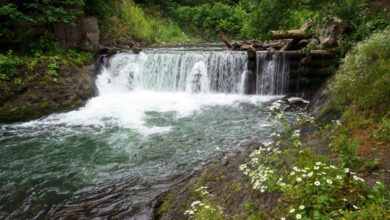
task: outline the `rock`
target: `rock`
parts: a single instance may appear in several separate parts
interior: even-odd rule
[[[247,50],[248,59],[249,58],[256,58],[257,54],[256,56],[256,49],[251,46],[249,46]]]
[[[93,51],[97,51],[99,48],[99,38],[100,34],[98,25],[98,21],[96,17],[86,17],[84,18],[83,19],[83,28],[82,30],[84,37],[81,48],[86,50]]]
[[[60,42],[61,46],[65,48],[76,47],[81,49],[95,52],[99,49],[100,33],[98,25],[98,20],[94,17],[85,17],[81,16],[76,19],[76,22],[71,24],[65,23],[57,23],[53,25],[54,33],[59,42]]]
[[[321,46],[324,48],[331,48],[337,46],[339,41],[344,33],[346,28],[346,24],[341,19],[337,17],[333,17],[331,22],[325,26],[319,27],[317,31],[316,30],[316,35],[320,41]]]
[[[8,85],[6,90],[0,92],[3,93],[7,93],[4,99],[0,99],[0,123],[9,123],[36,119],[53,113],[69,111],[81,107],[90,98],[96,94],[96,90],[94,82],[94,71],[90,65],[83,68],[71,67],[65,70],[59,71],[59,75],[56,82],[45,79],[37,79],[27,82],[22,85]]]
[[[310,104],[310,102],[309,101],[299,97],[289,97],[291,98],[287,98],[287,102],[290,104]]]
[[[274,102],[273,102],[270,107],[267,108],[271,111],[281,110],[285,110],[288,107],[286,102],[282,100],[278,100]]]

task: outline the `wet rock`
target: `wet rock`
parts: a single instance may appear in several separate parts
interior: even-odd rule
[[[291,98],[287,98],[287,102],[290,104],[310,104],[310,102],[309,101],[299,97],[289,97]]]

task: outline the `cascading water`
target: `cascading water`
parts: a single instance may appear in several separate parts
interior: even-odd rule
[[[262,95],[281,95],[286,94],[288,90],[289,69],[289,61],[287,56],[283,53],[276,53],[270,56],[267,52],[257,52],[257,72],[256,89],[256,93]]]
[[[246,54],[241,52],[221,51],[211,51],[192,48],[188,50],[165,49],[148,51],[137,55],[126,53],[118,54],[111,58],[107,67],[103,69],[96,82],[100,94],[90,100],[85,107],[66,113],[54,114],[42,119],[24,123],[0,125],[0,169],[0,219],[88,219],[100,217],[118,219],[150,219],[153,199],[178,181],[211,162],[219,159],[223,155],[232,154],[242,149],[241,142],[250,140],[267,141],[272,131],[271,127],[274,122],[266,110],[269,101],[278,97],[256,95],[250,96],[242,95],[246,74]],[[283,90],[271,90],[281,94]],[[263,92],[259,94],[270,94],[274,92]]]
[[[98,79],[98,88],[101,93],[116,91],[131,90],[143,90],[173,92],[190,92],[195,93],[199,92],[206,93],[240,93],[243,74],[246,68],[247,58],[246,53],[224,51],[222,52],[195,52],[189,53],[183,52],[167,53],[137,54],[139,55],[125,53],[116,55],[111,59],[109,66]]]

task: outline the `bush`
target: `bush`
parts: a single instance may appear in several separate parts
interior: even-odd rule
[[[101,0],[94,2],[95,1],[87,2],[87,13],[93,15],[98,16],[101,28],[104,43],[113,44],[117,43],[122,44],[126,44],[130,43],[134,40],[147,42],[176,41],[184,41],[188,40],[187,36],[183,33],[179,27],[165,18],[158,10],[154,9],[152,16],[144,12],[146,11],[136,4],[131,0],[117,1],[112,1]]]
[[[390,103],[383,100],[390,100],[390,71],[389,73],[390,65],[390,27],[380,32],[373,34],[370,38],[363,42],[358,44],[355,49],[346,56],[332,84],[333,92],[336,102],[341,103],[355,103],[359,111],[369,111],[380,114],[385,113],[390,107]]]
[[[389,142],[390,142],[390,120],[388,117],[390,116],[386,116],[382,118],[377,129],[376,130],[374,134],[374,137],[378,140],[383,140]]]
[[[20,57],[13,54],[12,51],[10,51],[6,54],[0,54],[0,82],[3,81],[8,81],[13,79],[17,77],[17,71],[16,67],[21,61]]]
[[[20,84],[26,80],[28,80],[32,77],[38,77],[47,78],[55,80],[58,76],[59,70],[68,68],[70,66],[81,66],[92,63],[93,59],[92,54],[88,52],[84,52],[71,49],[67,50],[55,49],[57,50],[44,52],[38,50],[34,52],[34,56],[20,56],[15,54],[11,51],[6,54],[0,54],[0,82],[12,82]]]
[[[186,6],[179,7],[175,12],[178,23],[183,27],[185,27],[185,30],[207,39],[215,39],[221,31],[233,37],[243,37],[241,34],[241,30],[243,26],[244,20],[247,15],[243,8],[239,5],[232,6],[227,4],[221,3],[216,3],[214,4],[205,4],[197,6],[192,7]]]

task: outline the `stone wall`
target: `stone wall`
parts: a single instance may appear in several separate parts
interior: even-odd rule
[[[53,28],[56,37],[64,48],[75,47],[85,50],[93,51],[97,51],[99,48],[99,31],[98,22],[97,18],[93,17],[80,16],[74,24],[59,23],[55,24]]]

